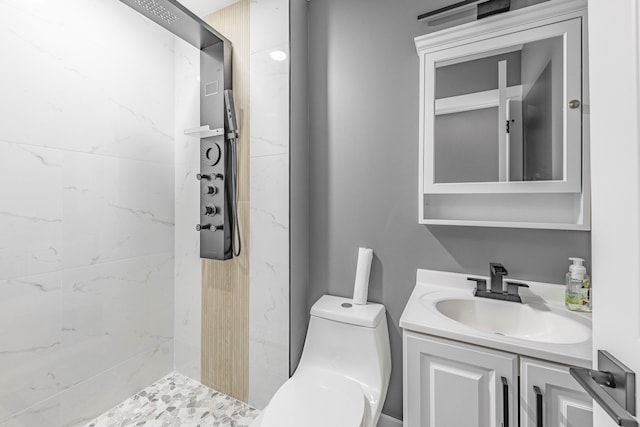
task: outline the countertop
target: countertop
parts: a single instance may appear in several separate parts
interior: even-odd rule
[[[473,294],[475,283],[467,280],[469,275],[464,274],[418,269],[415,287],[400,319],[400,325],[403,329],[472,344],[563,364],[591,368],[592,361],[591,314],[568,311],[564,306],[564,285],[517,280],[529,285],[529,289],[523,289],[519,292],[524,303],[534,310],[547,311],[577,322],[588,328],[588,338],[579,342],[568,344],[536,341],[501,335],[476,329],[447,317],[436,309],[436,304],[440,301],[451,299],[478,299]],[[512,302],[496,301],[500,304],[520,304]],[[509,322],[510,318],[505,318],[504,322]]]

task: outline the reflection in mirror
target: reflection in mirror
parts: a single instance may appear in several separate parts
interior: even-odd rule
[[[563,107],[564,91],[564,39],[559,36],[437,63],[435,72],[434,179],[436,183],[455,183],[562,180],[564,176],[564,154],[565,148]]]
[[[498,118],[498,108],[492,107],[440,115],[435,118],[435,162],[434,166],[435,182],[440,183],[492,182],[498,181],[498,129],[496,125]],[[464,122],[464,126],[459,125]]]

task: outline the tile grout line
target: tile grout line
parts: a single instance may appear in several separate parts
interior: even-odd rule
[[[171,152],[173,153],[174,161],[158,161],[129,157],[112,155],[96,152],[76,150],[52,146],[42,145],[34,143],[30,143],[15,141],[4,139],[0,139],[0,143],[9,144],[42,149],[60,151],[68,153],[84,154],[86,155],[97,156],[114,159],[118,159],[151,164],[171,166],[175,164],[175,140],[173,144],[174,148]]]
[[[40,400],[21,410],[12,414],[6,418],[0,420],[0,425],[5,422],[29,412],[33,408],[38,406],[47,401],[60,396],[74,388],[82,385],[108,372],[120,367],[138,357],[147,353],[155,353],[159,347],[174,339],[173,337],[169,338],[165,338],[150,348],[145,349],[117,364],[97,373],[70,386],[58,391],[50,396]],[[158,382],[160,380],[156,380],[154,383]],[[172,374],[168,374],[167,376]]]
[[[155,257],[163,255],[174,254],[170,251],[165,251],[161,252],[157,252],[130,257],[91,264],[76,266],[72,267],[55,269],[32,274],[8,277],[6,278],[0,278],[0,282],[21,280],[22,279],[46,275],[57,274],[67,271],[72,271],[86,269],[101,266],[106,266],[110,264],[121,263],[127,261],[138,260],[138,259]],[[175,259],[175,255],[166,258],[171,258]]]

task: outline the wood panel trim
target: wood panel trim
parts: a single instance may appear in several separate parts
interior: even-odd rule
[[[249,27],[249,0],[242,0],[208,16],[203,19],[233,43],[232,68],[234,99],[239,128],[238,155],[238,212],[242,241],[242,252],[240,256],[226,261],[202,260],[202,352],[201,357],[202,383],[230,396],[246,402],[248,397],[249,370],[248,366],[249,356],[249,176],[250,155],[249,150]]]

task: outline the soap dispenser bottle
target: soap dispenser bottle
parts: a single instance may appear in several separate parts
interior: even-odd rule
[[[573,311],[592,312],[591,297],[591,285],[589,277],[586,273],[586,269],[583,264],[584,260],[580,258],[568,258],[574,263],[569,267],[569,271],[566,275],[566,285],[565,304],[568,309]]]

